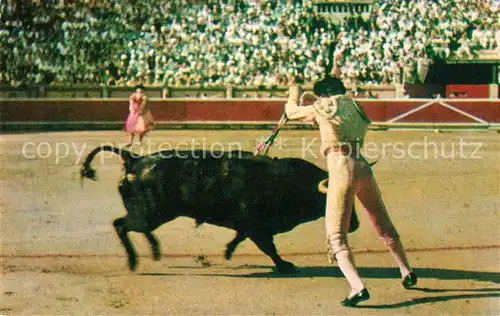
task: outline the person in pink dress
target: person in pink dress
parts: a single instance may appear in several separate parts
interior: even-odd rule
[[[147,132],[149,132],[153,126],[153,118],[150,110],[147,105],[147,97],[145,93],[145,88],[142,86],[137,86],[135,91],[129,98],[129,114],[125,123],[125,130],[129,135],[129,141],[127,147],[132,145],[136,134],[139,138],[139,144],[142,145],[142,141]]]

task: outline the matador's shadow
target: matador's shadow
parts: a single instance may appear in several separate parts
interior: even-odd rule
[[[446,295],[425,297],[415,298],[405,301],[391,304],[387,304],[371,305],[370,304],[358,305],[357,308],[364,309],[392,309],[432,303],[443,302],[454,300],[472,299],[487,298],[496,298],[500,297],[499,289],[455,289],[453,290],[441,290],[444,291],[458,291],[462,292],[473,291],[480,292],[486,292],[488,293],[474,294],[464,294]],[[415,290],[419,290],[417,287]]]
[[[246,278],[307,278],[334,277],[344,278],[339,268],[334,266],[320,267],[316,266],[312,267],[299,267],[298,272],[293,274],[284,274],[275,271],[273,266],[255,265],[243,265],[226,269],[241,270],[262,269],[269,268],[269,272],[260,272],[245,274],[203,273],[190,273],[190,275],[195,275],[217,277]],[[414,271],[417,275],[419,279],[460,280],[472,280],[500,284],[500,273],[450,269],[434,268],[414,268]],[[398,268],[376,267],[358,267],[361,278],[394,279],[398,280],[400,276]],[[206,267],[193,266],[175,266],[171,268],[191,269],[193,270],[204,269]],[[178,275],[174,273],[144,273],[141,275],[156,276]]]
[[[492,298],[500,298],[500,288],[491,288],[449,289],[445,288],[437,289],[421,287],[416,287],[409,290],[427,293],[447,293],[460,292],[460,294],[449,294],[416,298],[398,303],[375,305],[366,304],[357,306],[357,308],[384,309],[392,309],[424,304],[463,299]],[[414,271],[418,276],[420,280],[426,279],[453,280],[472,280],[485,282],[500,283],[500,273],[462,270],[434,268],[415,268]],[[301,267],[296,274],[289,275],[271,271],[265,272],[252,273],[244,275],[203,273],[204,274],[196,274],[200,276],[221,277],[242,278],[301,278],[324,277],[336,277],[343,278],[341,271],[336,267]],[[393,279],[398,280],[400,277],[398,268],[364,267],[358,267],[361,278]],[[265,266],[258,266],[244,265],[233,269],[261,269]],[[173,274],[155,274],[146,274],[147,275],[164,276]]]
[[[366,304],[358,306],[358,308],[385,309],[391,309],[431,303],[462,299],[491,298],[496,298],[500,297],[500,288],[483,288],[461,289],[436,289],[421,287],[416,287],[409,290],[430,293],[441,293],[460,292],[460,294],[429,296],[417,298],[412,298],[411,300],[390,304],[372,305]],[[413,270],[421,280],[426,278],[444,280],[472,280],[485,282],[500,283],[500,273],[462,270],[434,268],[417,268]],[[294,278],[317,277],[343,277],[341,271],[336,267],[301,267],[296,275],[286,275],[275,272],[253,273],[237,277],[245,278]],[[398,268],[365,267],[358,267],[361,278],[399,279],[400,277]]]
[[[488,282],[492,282],[496,284],[500,284],[500,273],[462,270],[453,269],[431,268],[414,268],[414,271],[417,275],[419,279],[425,279],[427,278],[445,280],[472,280]],[[251,273],[247,275],[234,276],[232,277],[251,278],[299,278],[322,277],[344,277],[338,267],[316,267],[300,267],[297,274],[281,274],[273,271],[265,272]],[[361,278],[394,279],[400,279],[400,274],[398,268],[374,267],[358,267]]]

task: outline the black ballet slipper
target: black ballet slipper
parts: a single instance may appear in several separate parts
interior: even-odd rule
[[[354,307],[359,303],[365,301],[366,301],[370,298],[370,294],[366,288],[364,288],[364,289],[354,295],[350,297],[345,298],[341,303],[343,306],[348,307]]]

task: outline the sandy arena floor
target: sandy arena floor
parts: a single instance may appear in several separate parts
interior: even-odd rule
[[[274,272],[272,262],[249,240],[241,244],[232,261],[225,261],[222,256],[225,244],[232,239],[234,232],[210,225],[195,228],[193,220],[180,218],[159,228],[157,233],[162,245],[163,259],[159,262],[152,261],[144,236],[132,233],[132,239],[141,255],[138,270],[133,273],[128,271],[125,254],[110,222],[124,212],[116,185],[122,174],[119,158],[99,156],[93,161],[99,177],[97,182],[87,180],[82,187],[78,174],[81,161],[93,148],[104,143],[125,144],[126,134],[115,132],[62,132],[1,135],[0,207],[1,235],[1,255],[0,314],[61,315],[144,315],[149,314],[208,315],[500,315],[500,224],[500,138],[497,132],[464,132],[442,133],[410,131],[369,132],[365,151],[370,161],[380,159],[374,170],[393,221],[399,230],[419,279],[418,287],[412,290],[403,290],[395,263],[373,231],[359,204],[361,229],[349,238],[362,276],[373,298],[359,309],[343,308],[338,302],[347,295],[348,287],[338,268],[325,260],[324,219],[299,226],[294,230],[276,237],[276,244],[280,253],[301,268],[297,275],[289,276]],[[254,149],[261,138],[269,135],[270,131],[172,131],[153,131],[142,147],[134,146],[136,152],[172,148]],[[302,157],[322,167],[326,164],[319,154],[319,139],[316,131],[283,131],[269,155]]]

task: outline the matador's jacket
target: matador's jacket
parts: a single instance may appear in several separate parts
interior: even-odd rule
[[[303,106],[299,106],[299,86],[291,86],[289,93],[289,97],[285,107],[285,111],[289,120],[299,120],[307,122],[314,122],[318,124],[321,137],[321,153],[325,156],[330,149],[345,145],[354,146],[359,149],[362,148],[366,133],[371,122],[358,102],[351,98],[342,95],[338,95],[330,97],[318,97],[311,93],[305,92],[300,98]]]

